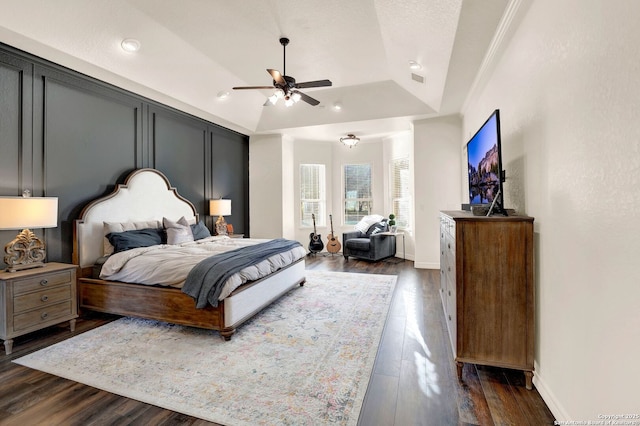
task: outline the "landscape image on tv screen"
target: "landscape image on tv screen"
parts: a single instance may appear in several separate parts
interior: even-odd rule
[[[490,204],[497,195],[500,187],[500,177],[499,130],[497,112],[495,112],[467,144],[469,187],[469,196],[470,204]]]

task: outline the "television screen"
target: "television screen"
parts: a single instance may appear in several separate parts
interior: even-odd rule
[[[495,110],[482,126],[469,141],[467,145],[469,191],[469,203],[472,205],[480,205],[491,204],[498,195],[498,191],[502,188],[502,175],[500,129],[499,110]]]

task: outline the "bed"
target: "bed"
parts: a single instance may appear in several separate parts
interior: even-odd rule
[[[95,266],[105,261],[104,266],[117,257],[109,251],[108,230],[126,230],[162,227],[163,223],[185,220],[194,226],[200,224],[198,214],[193,204],[178,194],[177,190],[171,186],[166,176],[157,170],[147,168],[133,171],[126,179],[124,184],[119,184],[111,194],[97,199],[85,206],[74,225],[73,234],[73,263],[79,265],[78,284],[79,309],[157,320],[218,331],[225,340],[230,340],[237,327],[284,294],[305,282],[305,250],[300,247],[289,254],[280,256],[279,265],[269,267],[274,270],[261,278],[250,272],[239,279],[235,274],[231,288],[226,284],[217,303],[198,308],[193,297],[182,292],[180,279],[175,279],[169,284],[158,285],[153,282],[142,283],[110,278],[99,277],[103,266]],[[235,250],[236,246],[251,245],[251,239],[233,239],[225,236],[203,238],[193,244],[223,244]],[[129,254],[141,249],[137,248],[124,254]],[[190,246],[191,241],[181,245]]]

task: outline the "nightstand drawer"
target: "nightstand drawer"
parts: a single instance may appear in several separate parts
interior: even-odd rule
[[[14,314],[20,314],[21,312],[41,307],[45,307],[62,301],[68,301],[71,297],[71,284],[64,285],[46,289],[40,291],[24,294],[14,297],[13,310]]]
[[[58,318],[68,317],[73,314],[71,301],[67,301],[52,305],[14,316],[13,327],[15,332],[33,327],[42,324],[49,323]]]
[[[14,294],[17,295],[40,289],[52,287],[60,284],[71,283],[72,277],[72,271],[68,270],[36,276],[14,281]]]

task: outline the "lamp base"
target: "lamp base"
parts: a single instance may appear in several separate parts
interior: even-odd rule
[[[18,234],[16,238],[5,246],[5,254],[4,261],[8,266],[6,272],[14,272],[22,270],[41,267],[45,267],[44,260],[46,255],[44,242],[39,239],[30,229],[25,229]]]
[[[226,222],[223,216],[219,216],[216,222],[215,223],[215,235],[228,235],[227,226]]]
[[[16,272],[20,271],[25,270],[42,267],[46,266],[47,265],[43,262],[35,262],[35,263],[20,265],[14,265],[9,267],[4,270],[7,272]]]

